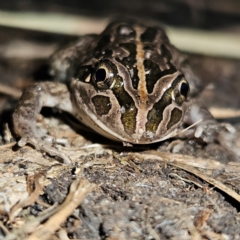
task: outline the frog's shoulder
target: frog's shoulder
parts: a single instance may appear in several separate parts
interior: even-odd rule
[[[84,61],[86,57],[86,56],[90,55],[92,50],[98,41],[98,35],[96,34],[87,34],[89,35],[81,36],[75,40],[58,48],[51,56],[49,60],[50,69],[50,73],[54,78],[54,79],[58,81],[63,82],[69,81],[74,74],[76,69],[80,63]]]

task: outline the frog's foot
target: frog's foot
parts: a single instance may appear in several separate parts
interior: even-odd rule
[[[205,120],[207,121],[202,121],[197,127],[195,131],[194,136],[197,138],[201,138],[204,142],[209,143],[214,141],[217,140],[219,141],[219,137],[222,133],[226,132],[230,133],[234,133],[235,131],[235,129],[231,124],[227,123],[219,123],[214,120]]]
[[[55,156],[61,158],[65,164],[71,164],[72,162],[70,158],[64,153],[55,148],[50,145],[49,144],[49,143],[54,141],[52,137],[51,139],[49,138],[48,137],[47,142],[39,138],[29,137],[22,137],[18,142],[18,146],[21,147],[26,146],[24,145],[29,144],[33,146],[38,150],[48,153],[51,156]]]

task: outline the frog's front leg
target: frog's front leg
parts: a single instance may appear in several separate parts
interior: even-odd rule
[[[194,133],[194,137],[199,138],[201,138],[204,142],[208,143],[212,142],[216,140],[220,142],[221,142],[221,140],[220,135],[225,131],[232,133],[236,132],[234,128],[231,124],[227,123],[221,123],[217,122],[208,110],[207,108],[206,108],[196,100],[191,100],[188,104],[188,109],[185,116],[184,121],[184,123],[186,123],[189,125],[199,122],[196,126],[195,129]]]
[[[18,144],[21,147],[28,143],[32,145],[37,149],[42,150],[48,153],[53,156],[57,156],[63,159],[66,164],[71,162],[68,156],[49,145],[43,141],[44,135],[37,129],[36,124],[37,119],[38,115],[43,107],[56,107],[63,110],[68,112],[73,113],[73,107],[71,102],[69,90],[65,84],[53,82],[41,82],[35,84],[27,89],[23,94],[19,101],[16,109],[13,115],[13,124],[15,133],[20,137]]]

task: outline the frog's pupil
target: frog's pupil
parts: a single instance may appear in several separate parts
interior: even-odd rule
[[[188,97],[187,96],[189,90],[189,88],[188,84],[184,83],[182,83],[180,89],[181,96],[182,94],[184,97]]]
[[[97,70],[95,76],[97,82],[102,81],[104,81],[106,78],[106,73],[105,69],[101,68]]]

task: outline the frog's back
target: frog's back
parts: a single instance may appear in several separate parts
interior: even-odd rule
[[[165,47],[167,46],[171,47],[167,36],[161,27],[147,27],[135,20],[121,21],[117,20],[110,23],[103,32],[99,35],[94,34],[82,36],[77,40],[56,51],[50,58],[50,63],[51,75],[53,75],[55,79],[62,82],[66,82],[77,73],[79,67],[83,65],[92,64],[104,58],[114,58],[129,68],[135,66],[137,55],[137,46],[141,47],[145,52],[145,56],[148,56],[154,63],[163,65],[165,60],[170,62],[172,58],[170,51]],[[170,68],[169,66],[165,66],[165,68]]]

